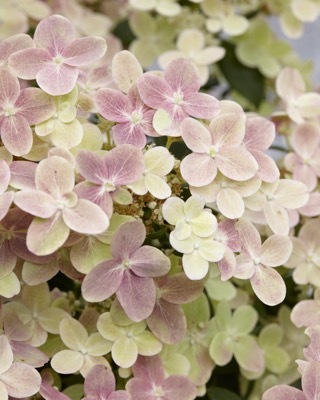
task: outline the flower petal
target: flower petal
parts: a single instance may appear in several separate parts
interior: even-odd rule
[[[117,291],[122,281],[123,277],[123,268],[120,268],[118,261],[108,260],[102,263],[101,263],[92,270],[89,273],[84,279],[82,286],[82,294],[86,301],[93,302],[97,302],[105,300]]]
[[[29,153],[32,147],[33,139],[32,132],[28,122],[26,120],[22,115],[16,114],[16,115],[4,118],[1,125],[1,138],[5,147],[6,147],[9,152],[16,156],[21,156]]]
[[[49,218],[44,220],[37,217],[33,220],[28,229],[26,242],[29,250],[33,253],[39,256],[47,255],[51,254],[64,244],[69,235],[70,231],[64,222],[60,214],[56,212],[56,214]]]
[[[127,273],[124,273],[122,282],[117,291],[117,297],[119,301],[129,318],[134,321],[137,322],[144,320],[152,313],[156,300],[156,292],[154,283],[152,278],[141,278],[128,271]]]
[[[76,206],[71,208],[65,208],[62,213],[63,219],[65,223],[68,227],[76,232],[93,235],[99,234],[103,232],[108,228],[109,224],[109,218],[102,210],[99,206],[85,199],[79,199]]]
[[[28,365],[20,363],[13,363],[10,369],[1,375],[1,380],[5,385],[7,389],[9,395],[13,397],[22,398],[36,394],[39,391],[41,383],[41,377],[36,369]]]
[[[65,60],[66,64],[73,66],[83,66],[94,63],[104,55],[107,49],[106,42],[104,38],[96,36],[91,36],[89,37],[84,37],[75,39],[62,49],[61,54]]]
[[[269,267],[265,267],[261,265],[255,269],[256,271],[250,280],[253,289],[258,298],[266,305],[273,306],[279,304],[284,300],[286,293],[286,286],[280,274],[274,269]]]
[[[53,96],[57,96],[64,95],[72,91],[76,84],[78,76],[78,71],[75,67],[64,64],[56,64],[54,63],[50,64],[48,63],[43,65],[43,66],[36,75],[36,79],[39,86],[42,89],[47,93]]]
[[[289,237],[284,235],[272,235],[262,244],[259,256],[261,263],[269,267],[274,267],[282,265],[288,260],[291,254],[292,250],[292,243]]]
[[[72,350],[63,350],[58,352],[52,357],[51,362],[51,367],[57,372],[63,374],[73,374],[77,372],[82,366],[84,362],[84,356],[80,352]]]

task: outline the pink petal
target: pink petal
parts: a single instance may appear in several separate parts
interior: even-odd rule
[[[108,400],[131,400],[130,394],[127,392],[123,390],[119,390],[115,392],[114,392],[109,396]],[[90,400],[89,398],[88,400]]]
[[[29,153],[32,147],[33,141],[32,131],[28,123],[23,116],[17,114],[9,117],[5,117],[1,125],[1,138],[5,146],[9,152],[16,156],[21,156]]]
[[[199,153],[209,153],[211,149],[212,144],[212,140],[209,132],[203,124],[196,120],[191,118],[187,118],[182,121],[180,126],[182,138],[188,147],[190,149],[194,152]]]
[[[319,384],[320,368],[320,364],[319,360],[314,362],[309,362],[306,366],[302,374],[302,388],[305,395],[307,399],[315,399],[320,396],[319,395]]]
[[[129,271],[126,271],[123,275],[123,279],[116,293],[118,299],[124,310],[130,319],[136,322],[142,321],[151,315],[153,309],[156,301],[156,292],[154,283],[152,278],[142,278],[137,276]]]
[[[70,21],[66,18],[62,16],[58,15],[53,15],[46,18],[39,22],[35,31],[34,35],[34,39],[38,47],[44,48],[48,50],[52,56],[62,53],[60,52],[71,42],[76,38],[76,31],[74,27]]]
[[[146,230],[144,225],[141,220],[137,220],[139,221],[130,222],[123,224],[117,231],[114,235],[111,242],[111,253],[113,257],[123,260],[130,259],[132,254],[141,247],[145,239],[146,235]]]
[[[203,290],[204,286],[204,282],[200,280],[198,281],[192,281],[186,277],[185,273],[178,273],[171,276],[166,276],[162,278],[156,280],[156,283],[159,288],[161,298],[165,299],[167,302],[175,304],[183,304],[188,303],[194,300],[199,297]]]
[[[320,308],[318,302],[311,300],[302,300],[294,306],[291,313],[291,317],[290,317],[292,321],[298,328],[303,327],[307,327],[313,325],[320,325]]]
[[[0,196],[0,220],[2,220],[6,215],[13,201],[14,197],[14,192],[12,191],[8,191],[10,192],[6,192],[1,195]]]
[[[144,129],[146,128],[141,124],[134,124],[130,122],[125,123],[120,123],[114,126],[113,127],[111,132],[113,137],[114,142],[118,145],[125,144],[130,144],[142,150],[145,146],[147,141]],[[147,133],[149,133],[151,125],[149,125],[149,129],[147,128]]]
[[[290,386],[282,385],[278,385],[267,390],[263,395],[262,400],[308,400],[307,398],[302,391],[297,389]]]
[[[225,147],[220,149],[215,158],[217,167],[225,176],[231,179],[238,181],[244,181],[250,179],[255,175],[258,170],[258,165],[256,161],[253,157],[248,151],[241,147],[235,147]]]
[[[135,378],[134,380],[142,379],[146,383],[151,383],[155,385],[160,386],[165,378],[165,374],[163,369],[162,362],[159,356],[145,357],[139,356],[137,361],[132,368],[133,373]]]
[[[280,274],[274,269],[269,267],[265,267],[261,265],[256,267],[256,271],[250,280],[253,289],[258,298],[266,305],[273,306],[279,304],[284,300],[286,293],[286,286]]]
[[[72,91],[76,84],[78,76],[78,71],[75,67],[65,64],[47,63],[43,65],[43,66],[36,75],[36,79],[39,86],[42,89],[47,93],[53,96],[57,96],[66,94]]]
[[[259,254],[261,247],[261,238],[259,233],[252,223],[244,219],[240,219],[236,224],[236,229],[239,233],[239,236],[242,248],[252,259],[256,258]]]
[[[98,400],[109,399],[110,394],[115,391],[115,379],[113,374],[111,370],[107,370],[103,365],[95,365],[90,371],[87,375],[84,384],[84,392],[86,396],[91,396]]]
[[[150,329],[155,336],[164,343],[169,344],[177,343],[182,340],[186,333],[187,326],[185,316],[180,306],[178,305],[169,303],[163,299],[159,299],[156,304],[152,313],[147,319],[147,322]]]
[[[67,226],[74,231],[85,234],[94,235],[99,234],[103,232],[108,228],[109,224],[109,219],[100,207],[93,203],[85,199],[79,199],[76,206],[71,208],[65,208],[62,213],[63,219]]]
[[[237,264],[236,263],[236,259],[234,253],[229,249],[231,248],[226,247],[224,258],[217,263],[219,269],[221,274],[221,281],[226,281],[230,279],[233,276],[236,269]]]
[[[260,116],[251,117],[247,118],[246,123],[246,130],[244,140],[245,147],[251,150],[253,149],[260,150],[265,150],[269,148],[273,142],[275,137],[275,125],[270,121],[265,118],[259,117]]]
[[[35,175],[35,183],[37,189],[46,193],[50,195],[55,199],[60,200],[62,195],[68,193],[72,191],[74,186],[74,173],[73,166],[63,158],[58,156],[53,156],[42,160],[38,165]]]
[[[19,78],[28,80],[36,78],[36,74],[44,67],[46,63],[50,62],[52,59],[50,55],[46,50],[39,48],[32,48],[30,49],[21,50],[13,54],[9,57],[8,64],[10,68]]]
[[[312,217],[320,215],[320,193],[316,192],[310,194],[309,200],[304,206],[299,208],[299,211],[303,216]]]
[[[169,400],[192,400],[196,397],[197,393],[195,386],[188,378],[184,376],[172,375],[165,380],[162,386],[165,393],[165,397]]]
[[[274,194],[274,197],[277,203],[281,206],[289,209],[293,209],[301,207],[306,204],[309,198],[309,194],[307,188],[303,183],[288,179],[281,179],[277,188]]]
[[[191,185],[195,187],[201,187],[207,185],[213,181],[217,173],[217,169],[215,161],[213,158],[206,154],[193,153],[186,156],[182,161],[180,167],[181,173],[184,179]]]
[[[124,269],[120,266],[118,261],[112,260],[108,260],[101,263],[92,270],[85,278],[82,284],[82,294],[86,301],[93,302],[97,302],[105,300],[117,291],[122,281],[124,273]]]
[[[245,133],[245,118],[243,114],[237,113],[223,113],[214,118],[211,122],[209,126],[209,130],[212,136],[213,141],[214,145],[218,147],[227,146],[238,146],[242,143]]]
[[[27,343],[22,343],[24,342],[18,341],[10,340],[10,344],[14,354],[15,361],[18,362],[22,361],[23,362],[36,368],[42,367],[50,360],[43,352]]]
[[[33,395],[39,391],[41,383],[41,377],[39,373],[32,367],[28,365],[20,363],[13,363],[10,369],[1,375],[1,381],[4,382],[7,389],[9,395],[15,397],[21,398]]]
[[[45,93],[41,90],[37,88],[27,88],[22,90],[16,103],[15,106],[19,108],[19,113],[27,120],[30,125],[34,125],[42,122],[52,117],[56,110],[56,106],[53,98]]]
[[[95,98],[95,102],[97,106],[98,112],[105,118],[111,121],[118,122],[126,122],[128,121],[133,110],[131,103],[127,96],[121,92],[117,90],[111,89],[100,89],[96,94]]]
[[[313,191],[317,185],[318,179],[317,175],[316,175],[311,167],[307,165],[303,165],[299,164],[294,167],[292,177],[295,180],[299,181],[303,183],[307,186],[308,190],[309,191]]]
[[[141,378],[142,379],[134,378],[128,381],[126,385],[126,389],[131,396],[131,400],[136,398],[140,400],[155,400],[154,389],[154,384],[148,380]]]
[[[16,34],[18,35],[11,36],[1,41],[0,46],[0,63],[4,62],[8,59],[10,55],[20,50],[28,48],[32,48],[36,46],[34,42],[30,36],[26,34]]]
[[[151,246],[146,245],[141,247],[134,252],[130,257],[130,267],[133,272],[137,275],[141,277],[158,277],[166,274],[170,270],[171,264],[169,258],[163,254],[161,250],[158,249]]]
[[[142,175],[144,171],[144,160],[142,151],[129,144],[124,144],[116,147],[106,154],[103,159],[108,171],[109,179],[113,179],[112,180],[116,186],[120,186],[129,184],[134,182],[139,179]]]
[[[41,218],[48,218],[52,216],[57,210],[57,203],[51,196],[44,192],[35,190],[24,190],[15,193],[14,203],[21,209],[28,213]]]
[[[272,235],[262,244],[259,256],[261,263],[269,267],[274,267],[279,266],[285,263],[289,258],[292,252],[292,243],[289,237],[284,235]]]
[[[102,37],[94,36],[84,37],[76,39],[71,42],[65,47],[64,47],[60,53],[65,60],[65,63],[72,66],[82,66],[94,63],[103,56],[106,51],[107,47],[106,42]]]
[[[7,188],[10,181],[11,175],[9,166],[6,161],[2,160],[0,160],[0,192],[1,194],[5,192]]]
[[[266,182],[273,182],[277,180],[279,178],[280,174],[279,168],[274,160],[266,154],[259,150],[250,150],[250,152],[255,159],[258,164],[259,169],[258,170],[257,174],[260,179]]]
[[[41,385],[40,391],[39,392],[44,399],[47,400],[71,400],[70,397],[67,396],[60,392],[49,384],[43,382]],[[91,400],[93,399],[88,399]]]
[[[13,106],[15,103],[20,93],[20,87],[19,80],[14,76],[7,70],[7,69],[3,68],[0,71],[0,108],[4,108],[2,107],[9,105]],[[1,113],[3,116],[2,112]]]
[[[167,82],[162,79],[158,76],[152,73],[146,73],[141,77],[137,83],[140,95],[144,103],[151,107],[156,109],[163,108],[168,98],[172,98],[173,94],[173,90]]]
[[[189,93],[198,92],[201,86],[201,82],[199,74],[196,68],[192,62],[186,58],[180,58],[172,61],[166,68],[164,72],[164,78],[171,88],[173,92],[183,92],[184,94]]]
[[[89,182],[82,182],[76,185],[74,192],[78,195],[79,198],[86,199],[96,204],[111,218],[113,211],[113,201],[111,196],[109,192],[105,191],[101,185],[98,186],[94,184],[90,184]]]
[[[291,139],[291,143],[294,150],[300,157],[304,158],[308,158],[313,155],[315,149],[319,146],[320,140],[320,136],[318,128],[314,125],[310,123],[304,123],[297,126],[292,135]]]
[[[209,119],[213,118],[219,113],[220,109],[219,101],[211,95],[203,93],[188,93],[184,96],[182,106],[183,110],[187,112],[191,116],[196,118]]]
[[[35,189],[35,173],[37,165],[36,163],[27,161],[13,161],[10,165],[11,178],[10,179],[10,185],[18,189]]]
[[[85,150],[80,150],[77,154],[77,159],[76,157],[77,165],[78,169],[81,175],[87,180],[98,185],[103,184],[108,177],[108,172],[103,160],[100,156],[95,153]]]

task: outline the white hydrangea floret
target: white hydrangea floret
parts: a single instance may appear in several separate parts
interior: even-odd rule
[[[199,237],[208,237],[214,234],[217,229],[217,222],[216,218],[209,209],[204,209],[205,203],[203,198],[199,196],[192,196],[185,202],[177,197],[172,197],[166,200],[162,208],[163,217],[166,221],[175,226],[175,228],[172,233],[176,239],[181,240],[187,239],[193,234]]]
[[[147,151],[144,156],[145,168],[143,175],[137,182],[127,186],[132,189],[133,192],[139,195],[144,195],[149,191],[155,198],[164,199],[171,195],[171,188],[166,182],[166,175],[173,169],[175,160],[174,158],[165,147],[155,147]]]

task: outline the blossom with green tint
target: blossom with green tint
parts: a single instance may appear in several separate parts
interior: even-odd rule
[[[217,307],[215,316],[213,320],[215,332],[209,348],[210,355],[217,365],[223,366],[229,363],[233,355],[241,368],[248,371],[256,373],[263,371],[265,366],[263,353],[254,336],[250,334],[256,325],[258,320],[258,313],[251,305],[244,305],[237,308],[232,315],[230,305],[226,302],[220,302]]]
[[[117,365],[123,368],[128,368],[134,366],[139,354],[145,356],[152,356],[159,353],[162,348],[162,344],[150,331],[146,330],[147,324],[144,320],[136,323],[125,317],[120,320],[121,325],[116,323],[112,319],[111,314],[107,312],[100,315],[97,324],[98,331],[103,337],[112,343],[111,352],[112,358]]]

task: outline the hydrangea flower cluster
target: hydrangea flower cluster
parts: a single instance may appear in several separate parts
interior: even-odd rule
[[[319,398],[320,284],[320,188],[320,93],[309,89],[289,46],[275,40],[263,17],[267,11],[279,15],[285,31],[293,37],[303,22],[314,20],[320,11],[318,0],[291,0],[283,7],[272,1],[228,2],[217,0],[122,0],[115,6],[113,1],[10,1],[5,4],[0,0],[0,400],[193,400],[204,396],[208,399],[284,400],[290,398],[309,400]],[[257,105],[248,94],[249,106],[243,107],[228,94],[215,97],[208,91],[219,78],[218,67],[233,88],[226,64],[232,61],[259,80],[266,76],[277,97],[277,110],[268,118],[259,115]],[[278,133],[286,138],[285,157],[277,163],[269,152]],[[144,70],[157,59],[161,70]],[[301,389],[289,386],[301,377]],[[234,85],[243,96],[243,85]],[[121,28],[128,31],[128,42]]]

